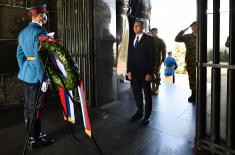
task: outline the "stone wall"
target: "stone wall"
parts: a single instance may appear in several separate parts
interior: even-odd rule
[[[25,9],[17,7],[7,6],[0,5],[0,32],[0,63],[0,73],[13,73],[17,72],[18,68],[17,67],[16,56],[17,38],[18,34],[27,23],[28,21],[27,14],[25,10]]]
[[[30,21],[27,12],[25,8],[26,4],[25,5],[26,0],[0,0],[0,81],[0,108],[3,107],[14,104],[22,103],[24,96],[23,94],[24,92],[22,83],[18,80],[17,76],[18,70],[18,66],[16,58],[16,50],[18,42],[17,39],[19,33]],[[57,33],[57,0],[50,0],[47,4],[48,8],[48,12],[49,22],[45,27],[48,31],[52,31]],[[28,0],[28,6],[44,1],[33,1]]]

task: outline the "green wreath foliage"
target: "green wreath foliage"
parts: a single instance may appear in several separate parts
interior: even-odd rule
[[[40,43],[40,45],[41,47],[39,51],[39,56],[42,63],[45,64],[45,62],[47,58],[48,55],[49,57],[47,67],[47,71],[50,76],[53,79],[51,79],[56,85],[64,88],[68,90],[72,90],[74,88],[78,86],[80,78],[80,74],[78,66],[72,58],[68,51],[62,44],[58,42],[54,42],[46,40]],[[56,70],[55,66],[50,58],[53,54],[64,66],[65,70],[67,73],[67,77],[64,76]]]

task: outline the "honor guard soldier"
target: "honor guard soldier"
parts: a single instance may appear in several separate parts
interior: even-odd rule
[[[178,67],[176,60],[173,56],[172,58],[172,51],[168,51],[167,54],[168,52],[168,57],[165,58],[164,62],[165,70],[164,68],[164,73],[165,77],[173,76],[173,83],[175,83],[175,71]]]
[[[19,69],[18,78],[23,82],[24,86],[25,95],[24,112],[26,131],[27,129],[28,131],[30,123],[33,118],[33,114],[35,106],[36,99],[39,91],[40,91],[39,95],[38,106],[36,107],[36,111],[33,122],[32,127],[32,131],[30,134],[28,148],[30,149],[40,145],[44,146],[50,144],[54,142],[54,140],[50,138],[44,133],[41,130],[41,117],[40,119],[41,110],[45,102],[45,92],[47,91],[48,85],[49,80],[46,75],[43,77],[44,73],[42,65],[40,62],[38,54],[39,42],[39,37],[43,35],[48,35],[47,31],[41,26],[47,22],[46,7],[45,3],[39,5],[33,6],[27,9],[30,15],[32,20],[20,33],[18,37],[17,58]],[[41,89],[40,86],[41,82],[42,84]]]

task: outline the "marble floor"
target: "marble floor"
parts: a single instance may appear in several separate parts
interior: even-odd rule
[[[176,80],[175,84],[166,83],[162,81],[159,90],[159,95],[153,96],[153,108],[150,125],[144,126],[139,123],[141,122],[130,122],[130,118],[135,112],[135,105],[133,95],[130,87],[130,83],[126,82],[119,85],[119,100],[98,108],[89,110],[92,127],[93,136],[102,151],[103,155],[193,155],[195,154],[192,149],[194,141],[195,127],[195,118],[196,106],[186,100],[190,94],[190,90],[188,87],[187,75],[176,75]],[[63,119],[59,105],[55,99],[48,102],[42,117],[42,124],[43,128],[48,134],[56,139],[56,142],[48,147],[38,148],[27,153],[27,154],[44,155],[78,155],[100,155],[93,140],[86,136],[83,131],[80,114],[78,117],[78,125],[74,127],[75,134],[78,139],[78,142],[74,140],[73,134],[68,125]],[[1,110],[0,115],[0,154],[5,155],[17,155],[22,154],[25,132],[24,130],[23,107],[19,106],[9,109]],[[76,106],[75,109],[79,110]]]

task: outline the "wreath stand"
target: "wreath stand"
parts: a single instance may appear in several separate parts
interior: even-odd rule
[[[39,88],[35,103],[33,114],[33,118],[30,121],[29,128],[26,133],[26,138],[23,150],[23,155],[26,155],[27,151],[27,147],[29,142],[29,139],[32,128],[33,123],[35,118],[35,114],[36,112],[37,106],[39,102],[38,102],[41,91],[42,83],[41,83]],[[56,87],[55,84],[52,79],[47,67],[49,58],[49,54],[47,52],[46,60],[44,64],[43,77],[44,77],[47,71],[47,74],[51,80],[52,81],[52,85],[55,91],[56,91]],[[93,134],[92,133],[91,137],[100,155],[104,155],[101,149],[95,139]],[[60,79],[65,90],[69,95],[70,99],[75,103],[75,102],[71,95],[65,86],[65,84],[60,74],[57,73],[59,78]],[[78,138],[76,136],[75,132],[71,123],[72,122],[68,122],[69,124],[69,126],[73,133],[73,136],[76,142],[78,142]],[[66,112],[65,114],[65,110],[61,105],[64,114],[67,121],[69,120],[67,114]]]

